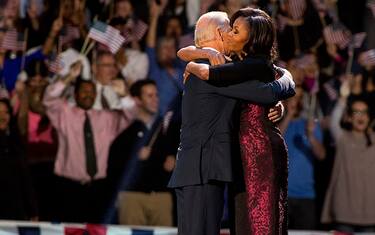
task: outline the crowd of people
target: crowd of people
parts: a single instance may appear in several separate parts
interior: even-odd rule
[[[56,221],[176,226],[175,198],[167,185],[175,164],[181,124],[181,100],[184,89],[183,79],[186,63],[177,58],[177,49],[194,44],[194,26],[199,16],[209,11],[224,11],[230,16],[240,8],[247,6],[264,9],[277,25],[278,57],[276,64],[289,70],[296,85],[296,95],[284,102],[285,112],[279,126],[288,148],[288,225],[290,229],[335,229],[343,231],[375,231],[375,192],[371,184],[375,173],[375,124],[374,120],[375,72],[375,0],[350,1],[318,0],[199,0],[163,0],[157,1],[107,0],[3,0],[0,9],[0,184],[3,190],[0,199],[0,219]],[[89,28],[98,20],[118,29],[126,40],[114,55],[107,46],[97,42],[85,50]],[[17,37],[9,37],[13,31]]]

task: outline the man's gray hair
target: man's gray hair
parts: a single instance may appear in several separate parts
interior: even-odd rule
[[[202,43],[210,41],[215,40],[216,30],[217,28],[221,28],[224,27],[226,21],[228,21],[228,17],[227,13],[218,11],[214,11],[203,14],[200,18],[199,18],[196,24],[195,30],[195,34],[194,38],[195,42],[195,46],[200,47],[202,47]]]

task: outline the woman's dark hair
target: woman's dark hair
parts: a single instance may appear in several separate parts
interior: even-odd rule
[[[131,96],[135,97],[139,97],[141,96],[142,88],[147,85],[152,85],[156,86],[156,82],[150,79],[143,79],[145,80],[140,80],[135,82],[130,88],[130,92]]]
[[[347,107],[347,111],[350,116],[354,115],[353,114],[353,104],[357,102],[361,102],[367,105],[368,113],[369,117],[370,115],[370,106],[366,98],[362,95],[357,95],[353,96],[354,95],[350,96],[348,102]],[[365,135],[368,148],[369,147],[372,145],[372,141],[370,136],[368,132],[366,131],[365,130]],[[350,126],[350,130],[352,127],[353,126]],[[370,118],[370,123],[371,121],[371,116]]]
[[[271,17],[265,12],[259,9],[256,9],[249,7],[243,8],[234,13],[230,20],[231,27],[232,27],[236,19],[243,16],[246,20],[250,29],[249,41],[244,47],[244,51],[250,55],[254,55],[265,56],[271,60],[274,61],[277,57],[276,29],[273,22]]]

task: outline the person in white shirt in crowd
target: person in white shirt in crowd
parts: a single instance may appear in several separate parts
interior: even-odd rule
[[[93,61],[92,66],[93,79],[95,80],[97,94],[93,108],[97,110],[108,109],[121,109],[126,108],[135,112],[136,108],[133,100],[127,93],[127,89],[125,83],[123,79],[117,79],[118,70],[116,65],[116,61],[115,57],[112,53],[104,51],[98,53],[96,60]]]

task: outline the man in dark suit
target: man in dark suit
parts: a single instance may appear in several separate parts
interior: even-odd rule
[[[224,202],[224,192],[225,184],[233,181],[233,151],[238,145],[232,148],[235,135],[233,117],[238,99],[265,104],[270,104],[294,95],[294,85],[290,73],[285,70],[283,77],[276,81],[266,84],[255,80],[220,88],[214,87],[194,76],[190,76],[186,83],[182,103],[182,121],[180,143],[176,161],[176,166],[168,186],[176,189],[177,200],[178,228],[179,235],[214,235],[219,234]],[[228,30],[229,21],[225,13],[219,12],[209,12],[200,17],[196,26],[195,41],[200,43],[199,47],[210,47],[222,53],[226,51],[223,43],[218,37],[209,39],[207,34],[216,35],[219,30]],[[205,34],[197,33],[204,28]],[[256,74],[247,74],[247,76],[256,76]]]

